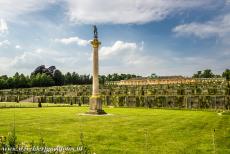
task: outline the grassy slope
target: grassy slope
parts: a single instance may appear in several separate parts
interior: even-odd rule
[[[97,153],[212,153],[214,148],[213,144],[213,129],[216,128],[216,151],[219,153],[230,153],[230,115],[223,115],[221,116],[213,112],[191,111],[169,110],[125,108],[105,108],[106,112],[113,114],[112,116],[99,117],[85,116],[77,115],[88,110],[86,107],[54,107],[50,108],[32,108],[0,109],[0,135],[7,135],[15,115],[16,121],[15,119],[17,135],[19,140],[28,142],[33,140],[38,141],[41,135],[50,146],[63,145],[71,145],[75,146],[79,144],[80,131],[84,133],[84,141]]]

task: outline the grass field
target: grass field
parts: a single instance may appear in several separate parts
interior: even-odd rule
[[[26,103],[28,102],[23,103],[7,102],[0,102],[0,108],[36,108],[38,107],[38,103]],[[42,106],[45,107],[75,107],[79,105],[77,104],[72,104],[74,105],[66,104],[62,104],[46,103],[42,103]]]
[[[49,146],[68,145],[77,146],[80,142],[80,133],[82,132],[84,136],[84,141],[90,148],[94,152],[98,154],[119,153],[141,153],[145,154],[154,153],[215,153],[230,153],[230,115],[226,114],[220,115],[214,112],[195,111],[175,110],[148,109],[128,108],[105,108],[105,111],[111,114],[110,116],[83,116],[78,114],[88,111],[88,107],[48,107],[44,108],[6,108],[0,109],[0,135],[8,136],[7,135],[15,119],[17,137],[19,141],[24,142],[38,141],[42,137]],[[214,135],[214,129],[216,130]]]

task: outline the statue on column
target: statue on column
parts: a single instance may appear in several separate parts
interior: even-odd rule
[[[91,42],[91,43],[93,46],[93,48],[98,48],[100,46],[101,42],[99,42],[98,37],[98,33],[96,25],[93,25],[93,30],[94,38]]]
[[[96,25],[93,26],[94,38],[97,39],[98,38],[98,34]]]

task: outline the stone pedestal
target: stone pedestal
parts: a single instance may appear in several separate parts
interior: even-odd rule
[[[105,114],[107,113],[103,110],[102,109],[102,99],[99,97],[92,96],[90,99],[90,107],[89,112],[86,113],[91,114]]]

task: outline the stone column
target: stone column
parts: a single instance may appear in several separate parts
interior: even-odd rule
[[[98,47],[95,46],[95,49],[93,45],[93,85],[92,90],[93,88],[92,92],[92,96],[98,96],[99,94],[99,81],[98,77],[99,71],[99,66],[98,51]]]
[[[93,48],[93,80],[92,91],[92,95],[90,99],[90,108],[88,114],[106,114],[102,108],[102,102],[99,90],[99,77],[98,79],[99,71],[99,62],[98,51],[100,44],[101,44],[97,38],[93,38],[95,39],[92,42],[91,40],[91,44]]]

